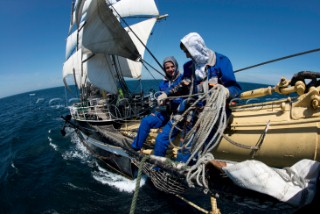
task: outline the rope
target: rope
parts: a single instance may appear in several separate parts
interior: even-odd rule
[[[258,147],[256,146],[249,146],[239,143],[238,143],[225,135],[222,136],[230,143],[236,146],[244,149],[257,150],[258,150]]]
[[[267,123],[264,131],[261,135],[256,145],[257,146],[249,146],[242,144],[238,143],[225,135],[225,133],[223,136],[228,142],[234,145],[244,149],[248,149],[256,151],[260,149],[261,145],[262,144],[265,137],[265,135],[266,135],[270,125],[270,121],[269,119],[268,123]]]
[[[196,155],[201,149],[205,155],[206,151],[207,152],[212,150],[217,144],[220,140],[222,136],[224,130],[227,124],[227,120],[225,108],[226,106],[226,99],[224,93],[225,88],[221,85],[217,85],[209,91],[211,95],[207,101],[206,100],[206,105],[204,109],[201,113],[194,127],[194,133],[196,130],[195,136],[193,141],[196,142],[193,146],[192,154],[190,158],[187,163],[189,163],[192,157]],[[213,137],[207,142],[208,138],[211,133],[215,128],[216,125],[217,127]],[[192,134],[190,131],[188,134]]]
[[[174,195],[179,198],[191,206],[195,208],[199,211],[205,213],[209,213],[208,211],[204,209],[190,201],[181,196],[177,194]]]
[[[180,116],[183,118],[191,111],[195,109],[197,104],[201,101],[206,103],[206,104],[202,112],[200,113],[195,125],[192,128],[187,134],[184,140],[184,144],[186,142],[188,143],[182,147],[187,147],[191,145],[191,154],[189,158],[186,163],[187,166],[192,160],[197,159],[197,162],[191,167],[187,171],[187,182],[190,187],[194,186],[193,181],[191,181],[195,179],[198,185],[205,188],[204,191],[208,193],[208,186],[207,181],[205,175],[205,166],[209,160],[215,159],[210,152],[217,146],[221,139],[223,135],[224,130],[227,124],[226,107],[226,103],[225,90],[224,86],[218,84],[210,89],[208,93],[201,96]],[[170,134],[169,139],[171,139],[171,135],[173,130],[182,121],[180,120],[174,122]],[[210,134],[214,134],[211,138]]]
[[[215,197],[212,196],[211,198],[211,202],[212,210],[210,213],[211,214],[221,214],[220,210],[217,206],[217,202]]]
[[[233,72],[235,73],[245,70],[249,69],[263,65],[274,62],[290,58],[297,56],[298,56],[311,53],[315,52],[320,51],[320,48],[316,48],[318,49],[315,49],[307,51],[294,54],[279,58],[271,60],[264,62],[251,66],[250,66],[236,70]]]
[[[196,180],[198,185],[205,188],[205,192],[207,192],[208,188],[208,183],[207,185],[205,170],[205,166],[209,161],[214,159],[213,155],[210,153],[208,153],[204,155],[197,160],[196,164],[195,164],[188,169],[188,172],[186,178],[189,187],[194,187],[192,180]]]
[[[143,166],[145,162],[149,157],[149,155],[148,157],[147,155],[143,157],[139,165],[139,168],[137,177],[135,190],[131,205],[130,210],[130,214],[134,214],[136,208],[136,204],[139,192],[141,178],[142,176],[142,172]]]

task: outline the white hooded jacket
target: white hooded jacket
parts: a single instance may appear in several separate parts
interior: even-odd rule
[[[198,33],[192,32],[187,35],[181,39],[181,43],[183,44],[190,54],[195,65],[195,75],[197,80],[203,80],[207,77],[206,66],[208,65],[213,66],[216,62],[216,56],[214,52],[206,46],[204,41],[200,35]]]

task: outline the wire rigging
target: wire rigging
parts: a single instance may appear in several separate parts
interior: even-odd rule
[[[240,72],[241,71],[246,70],[257,67],[263,65],[278,61],[279,61],[290,58],[302,55],[311,53],[315,52],[320,51],[320,48],[315,49],[311,50],[298,53],[290,55],[275,59],[267,61],[254,65],[239,69],[234,71],[234,73]]]

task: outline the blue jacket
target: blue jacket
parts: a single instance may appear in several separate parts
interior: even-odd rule
[[[161,81],[159,86],[159,90],[164,92],[168,95],[174,95],[170,93],[171,90],[178,85],[179,85],[183,77],[183,75],[179,73],[175,79],[170,81],[166,78]],[[181,102],[182,100],[182,98],[175,98],[177,99],[170,100],[170,107],[172,111],[175,111]]]
[[[218,79],[218,83],[226,87],[229,91],[229,98],[231,99],[239,96],[241,92],[241,86],[237,83],[230,60],[225,56],[216,52],[216,61],[215,65],[208,67],[207,72],[208,70],[208,79],[209,79],[213,77],[217,77]],[[184,64],[184,78],[191,78],[192,74],[194,70],[194,66],[192,61],[188,61],[188,62]],[[200,82],[199,80],[198,82],[194,82],[195,86],[199,84]],[[193,92],[196,93],[196,91]]]

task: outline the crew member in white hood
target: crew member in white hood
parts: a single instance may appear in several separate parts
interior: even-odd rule
[[[206,46],[204,41],[198,33],[193,32],[188,34],[181,39],[180,48],[186,53],[186,57],[193,59],[184,65],[184,77],[191,77],[194,72],[195,80],[195,85],[198,85],[207,80],[208,84],[213,83],[218,83],[226,87],[226,96],[231,99],[236,97],[240,94],[241,90],[240,86],[237,82],[235,78],[231,62],[227,57],[223,55],[213,51]],[[198,88],[200,87],[195,87],[195,90]],[[199,92],[200,91],[195,91],[195,93]]]
[[[193,89],[192,93],[198,93],[205,92],[204,88],[208,89],[210,84],[222,84],[225,88],[225,95],[227,99],[234,98],[240,94],[241,88],[239,84],[236,81],[230,60],[225,56],[221,54],[213,52],[211,49],[207,48],[203,39],[198,33],[190,33],[181,40],[180,47],[185,52],[187,57],[193,59],[184,65],[184,70],[183,79],[193,79]],[[154,155],[159,156],[166,156],[166,151],[170,143],[169,134],[172,139],[179,133],[177,128],[172,129],[172,122],[170,121],[162,128],[162,132],[157,135],[154,151]],[[230,109],[227,108],[227,114],[230,114]],[[202,88],[202,91],[198,91]]]

